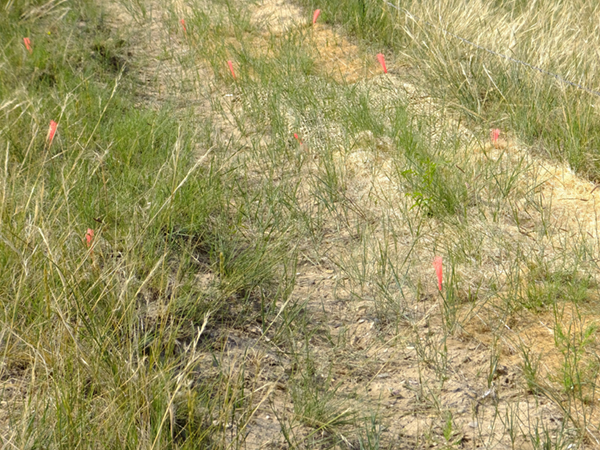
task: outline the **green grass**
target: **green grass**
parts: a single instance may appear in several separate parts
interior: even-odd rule
[[[30,400],[16,399],[13,421],[20,417],[24,426],[5,436],[13,445],[69,448],[94,446],[100,436],[106,446],[157,447],[182,441],[182,448],[203,446],[209,439],[212,422],[196,405],[216,392],[210,384],[192,392],[182,382],[196,367],[188,354],[197,345],[204,318],[239,326],[272,316],[276,304],[289,296],[290,273],[277,274],[285,252],[277,242],[286,231],[261,211],[270,207],[253,203],[248,193],[213,155],[222,155],[224,148],[210,132],[210,123],[178,119],[182,114],[169,104],[140,108],[135,76],[127,56],[128,36],[106,26],[104,12],[92,2],[63,4],[33,20],[22,20],[22,14],[36,5],[9,6],[2,14],[3,52],[1,80],[4,120],[0,135],[3,156],[0,246],[3,268],[0,282],[3,301],[3,370],[6,376],[21,375]],[[51,145],[45,139],[49,120],[57,120],[58,130]],[[210,290],[197,283],[197,273],[207,273],[214,281]],[[87,248],[83,239],[88,227],[95,231],[92,247]],[[208,151],[205,165],[197,164],[196,147]],[[20,40],[30,35],[34,53],[28,54]],[[244,401],[243,394],[225,393],[224,401]],[[247,201],[246,208],[232,207],[232,202]],[[53,12],[64,16],[58,22]]]
[[[594,53],[599,37],[594,25],[598,6],[582,2],[564,4],[551,0],[537,2],[528,8],[521,1],[480,1],[468,4],[452,0],[440,2],[391,1],[399,10],[380,1],[362,0],[341,1],[335,0],[303,0],[299,2],[311,9],[322,9],[322,20],[342,25],[372,48],[373,54],[383,50],[392,62],[388,65],[393,73],[402,73],[408,63],[412,66],[412,77],[430,92],[443,100],[477,128],[499,127],[512,135],[517,136],[541,154],[568,162],[572,168],[593,180],[597,180],[599,171],[597,148],[600,126],[595,107],[597,96],[557,81],[552,77],[480,50],[446,34],[444,29],[481,46],[536,66],[594,90],[598,90]],[[394,61],[404,66],[394,67]]]
[[[459,448],[463,445],[582,449],[598,435],[595,407],[597,377],[595,307],[598,297],[596,244],[590,229],[560,220],[564,213],[545,189],[548,176],[528,153],[485,145],[489,126],[520,137],[531,152],[566,160],[581,173],[596,178],[594,113],[590,98],[466,48],[374,1],[299,3],[323,9],[319,27],[297,26],[278,34],[256,19],[254,2],[220,0],[161,5],[138,1],[100,3],[67,1],[8,3],[0,14],[0,113],[0,265],[0,340],[1,438],[4,445],[26,448],[264,448]],[[440,16],[458,27],[455,31],[488,46],[501,43],[514,23],[542,23],[535,42],[552,51],[551,36],[573,23],[563,6],[546,0],[529,9],[521,2],[480,2],[470,8],[449,0],[438,5]],[[358,39],[361,52],[385,47],[391,73],[381,77],[364,64],[365,80],[344,83],[335,75],[354,63],[351,49],[341,62],[330,58],[319,33],[332,29],[326,24],[341,24]],[[562,46],[550,69],[593,84],[592,69]],[[420,77],[417,95],[408,93],[397,65],[404,59]],[[437,16],[429,3],[415,2],[404,5],[428,21]],[[440,293],[431,263],[435,255],[444,257],[444,286]],[[516,29],[519,59],[538,54]],[[51,145],[46,136],[50,119],[59,123]],[[500,37],[482,31],[499,22]],[[34,50],[30,55],[22,43],[27,35]],[[86,244],[87,229],[95,230],[90,247]],[[227,60],[233,61],[236,79],[228,72]],[[555,25],[547,25],[554,4]]]

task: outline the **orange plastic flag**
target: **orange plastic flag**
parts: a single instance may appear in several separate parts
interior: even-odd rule
[[[313,14],[313,19],[312,24],[314,25],[316,22],[321,12],[321,10],[320,9],[316,9]]]
[[[58,124],[53,120],[51,120],[49,125],[49,129],[47,139],[49,143],[49,145],[51,145],[55,134],[57,129]]]
[[[29,37],[25,37],[23,38],[24,44],[26,48],[29,52],[30,53],[32,53],[32,49],[31,42]]]
[[[377,58],[379,62],[383,69],[384,73],[387,73],[387,67],[386,69],[385,59],[383,54],[379,53],[378,55],[377,53]]]
[[[86,241],[86,245],[88,248],[92,246],[94,235],[94,230],[89,228],[88,227],[85,237]]]
[[[227,61],[227,63],[229,67],[231,73],[233,77],[233,78],[237,78],[236,77],[233,66],[232,61]]]
[[[497,144],[500,134],[500,130],[498,129],[492,129],[490,133],[490,137],[493,144]]]
[[[183,28],[184,32],[188,32],[187,31],[185,23],[185,19],[182,18],[180,21],[181,24]]]
[[[441,292],[442,288],[443,274],[443,262],[442,257],[438,256],[439,257],[435,257],[433,262],[437,277],[438,283],[438,288]]]
[[[301,139],[299,137],[297,133],[294,133],[294,137],[299,143],[301,145],[303,144]]]

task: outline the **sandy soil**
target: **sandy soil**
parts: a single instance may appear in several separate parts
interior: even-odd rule
[[[551,384],[532,393],[523,379],[523,347],[539,358],[542,377],[560,370],[561,355],[554,342],[556,314],[524,312],[504,317],[487,295],[486,280],[500,279],[498,262],[508,241],[512,246],[552,252],[574,236],[584,236],[597,243],[600,190],[562,165],[535,158],[511,136],[496,145],[478,143],[462,150],[470,157],[496,161],[502,170],[525,166],[516,179],[517,190],[552,202],[551,213],[547,216],[523,195],[513,207],[520,220],[515,220],[508,206],[500,212],[502,220],[478,223],[478,230],[441,230],[434,220],[427,225],[418,250],[411,251],[414,241],[408,225],[399,239],[393,258],[407,257],[412,265],[408,274],[421,283],[420,297],[406,297],[403,313],[410,317],[397,328],[383,316],[374,287],[354,281],[346,268],[367,249],[371,259],[386,237],[385,222],[399,216],[395,210],[409,206],[407,198],[393,180],[394,167],[388,156],[391,144],[366,133],[356,138],[359,144],[351,149],[340,149],[337,162],[347,175],[346,201],[357,206],[351,223],[365,223],[363,236],[354,235],[352,226],[340,227],[338,217],[329,217],[318,251],[305,241],[301,254],[291,301],[305,304],[315,331],[311,340],[318,373],[330,370],[338,396],[358,411],[377,410],[384,426],[381,440],[392,448],[423,448],[446,433],[457,448],[530,448],[529,433],[542,422],[549,435],[570,429],[579,417],[565,417],[563,406],[549,395]],[[132,46],[132,66],[145,88],[139,104],[151,107],[162,102],[185,105],[194,104],[199,119],[210,118],[225,140],[241,137],[228,114],[215,115],[211,108],[211,99],[234,103],[234,93],[214,80],[210,71],[200,63],[183,65],[188,49],[184,32],[167,28],[162,2],[150,2],[153,18],[142,27],[118,2],[107,2],[113,27],[139,29]],[[287,384],[291,361],[258,330],[213,330],[211,336],[223,340],[219,362],[234,373],[243,364],[253,368],[250,383],[257,391],[255,412],[244,432],[246,449],[288,448],[279,419],[291,414],[294,404]],[[341,30],[319,23],[312,30],[320,74],[371,90],[375,102],[408,101],[415,112],[437,109],[436,102],[404,78],[400,60],[388,65],[389,74],[382,74],[373,55],[366,55]],[[468,232],[479,240],[478,264],[462,264],[458,276],[485,300],[465,301],[455,312],[457,318],[454,332],[445,340],[443,331],[449,326],[443,319],[444,299],[439,296],[431,264],[435,252],[433,235],[443,232],[457,237],[445,240],[448,247],[455,246]],[[264,33],[265,40],[291,29],[308,26],[311,14],[285,0],[263,0],[252,6],[251,19]],[[558,321],[566,326],[583,328],[598,321],[593,301],[585,307],[560,311]],[[307,172],[318,168],[317,148],[304,148],[313,163],[305,165]],[[209,377],[214,368],[211,354],[202,359],[202,376]],[[311,427],[295,424],[295,436],[309,436]],[[6,393],[19,391],[18,373]],[[176,5],[183,17],[190,11],[183,1]],[[543,237],[537,231],[543,221],[551,230]],[[598,433],[589,430],[590,446]],[[312,131],[308,125],[302,131],[306,139]],[[356,442],[348,442],[348,448],[358,448]]]

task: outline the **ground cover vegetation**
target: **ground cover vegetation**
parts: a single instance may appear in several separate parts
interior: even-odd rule
[[[390,57],[398,60],[397,72],[412,70],[415,77],[423,77],[422,83],[450,108],[455,109],[473,124],[485,127],[504,127],[521,139],[534,151],[544,156],[567,161],[571,167],[595,181],[598,177],[598,116],[595,109],[600,95],[595,54],[600,38],[596,22],[599,12],[597,4],[583,1],[556,2],[552,1],[523,2],[518,0],[469,2],[446,0],[441,2],[353,0],[349,1],[327,0],[323,1],[303,0],[302,4],[323,9],[323,19],[344,25],[353,33],[380,51],[386,49]],[[494,52],[517,59],[592,90],[595,94],[574,87],[536,70],[479,49],[456,38],[453,34]]]
[[[596,6],[589,2],[402,2],[415,19],[383,3],[367,1],[199,0],[163,1],[117,0],[34,0],[3,3],[0,15],[0,261],[0,437],[7,448],[428,448],[594,448],[600,441],[598,407],[598,262],[596,122],[595,97],[470,48],[439,31],[438,25],[495,50],[499,50],[595,88]],[[385,53],[388,71],[384,74],[374,54]],[[501,139],[489,139],[489,128],[501,128]],[[432,260],[444,261],[439,280]],[[316,24],[311,24],[314,8],[322,9]]]

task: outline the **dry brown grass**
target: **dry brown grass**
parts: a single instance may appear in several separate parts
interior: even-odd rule
[[[390,73],[383,75],[367,48],[338,29],[322,23],[308,27],[308,12],[281,0],[229,4],[178,0],[170,4],[152,3],[152,16],[135,15],[134,3],[106,4],[112,25],[141,31],[132,48],[136,76],[147,84],[139,105],[196,102],[193,111],[222,145],[202,162],[203,173],[228,174],[232,192],[218,207],[232,213],[224,219],[214,213],[206,222],[223,220],[223,227],[244,240],[229,261],[224,253],[212,254],[200,246],[193,255],[198,269],[191,283],[200,294],[182,306],[193,309],[207,297],[214,300],[200,316],[176,329],[178,291],[186,289],[177,253],[152,261],[134,297],[135,322],[160,336],[157,352],[122,347],[125,396],[140,402],[135,405],[101,392],[116,388],[108,382],[87,388],[95,378],[81,379],[81,392],[98,391],[87,406],[104,419],[93,422],[97,431],[121,430],[121,413],[139,433],[138,447],[155,448],[169,441],[174,447],[255,448],[569,448],[592,448],[600,437],[597,409],[597,273],[599,189],[562,164],[541,158],[508,132],[501,145],[488,143],[488,132],[469,128],[439,100],[408,81],[399,70],[401,56],[389,63]],[[50,376],[36,380],[38,359],[21,372],[17,366],[2,368],[4,441],[17,442],[17,435],[28,434],[29,402],[40,405],[51,390],[61,388]],[[293,279],[293,287],[267,282],[236,290],[244,271],[228,279],[229,266],[247,256],[247,250],[270,234],[279,237],[268,251],[283,255],[274,267],[281,280]],[[533,8],[520,24],[483,14],[497,28],[475,35],[484,44],[515,49],[522,33],[530,33],[554,15],[567,26],[574,18],[555,9]],[[445,20],[456,25],[456,33],[472,32],[473,8],[456,8]],[[24,361],[41,351],[14,345],[7,361]],[[439,293],[431,260],[444,256],[444,289]],[[77,341],[64,330],[55,337],[72,350],[56,366],[68,365]],[[568,54],[568,45],[539,32],[552,54]],[[181,428],[202,430],[196,445],[177,434]],[[112,279],[118,286],[136,278],[121,266]],[[240,75],[233,81],[224,62],[233,59]],[[159,409],[148,396],[168,391]],[[258,270],[267,256],[246,265],[248,271]],[[431,20],[440,11],[420,10],[421,17]],[[51,372],[53,349],[43,360]],[[189,32],[175,25],[184,15]],[[485,13],[487,1],[470,5]],[[297,131],[304,144],[300,145],[292,138]],[[174,114],[190,112],[181,106]]]

